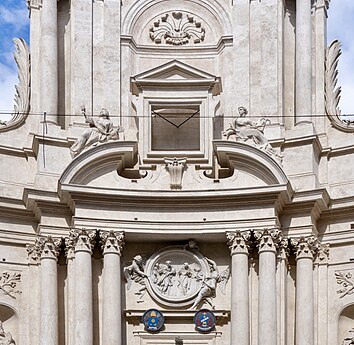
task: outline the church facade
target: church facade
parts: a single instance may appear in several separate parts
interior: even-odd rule
[[[354,341],[354,123],[340,116],[337,63],[341,52],[339,41],[326,41],[327,0],[28,0],[31,28],[29,45],[22,39],[15,39],[15,54],[19,75],[12,118],[0,124],[0,344],[81,345],[193,345],[350,345]]]

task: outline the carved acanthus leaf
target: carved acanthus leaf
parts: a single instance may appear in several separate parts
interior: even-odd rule
[[[16,299],[16,295],[22,293],[21,291],[17,289],[17,283],[21,283],[21,274],[19,273],[12,273],[12,274],[6,271],[2,273],[2,276],[0,276],[0,290],[6,295],[14,299]]]
[[[241,232],[240,230],[236,230],[235,232],[228,232],[226,235],[228,241],[228,245],[230,249],[231,255],[238,253],[243,253],[248,254],[249,246],[249,241],[251,237],[251,231],[245,231]]]
[[[182,182],[183,174],[186,169],[186,166],[187,158],[164,158],[165,166],[170,176],[170,185],[171,189],[180,189],[182,186]]]
[[[338,40],[334,40],[328,47],[326,52],[325,73],[325,101],[326,111],[327,115],[330,120],[333,127],[346,132],[354,132],[354,121],[341,118],[341,112],[339,107],[339,103],[341,96],[341,87],[337,86],[338,78],[338,65],[340,56],[342,52],[340,48],[341,44]]]
[[[30,64],[31,66],[29,48],[24,39],[22,38],[14,38],[15,49],[16,48],[14,55],[15,60],[18,67],[18,75],[19,83],[20,84],[16,85],[15,104],[14,109],[11,120],[5,122],[0,120],[0,131],[4,131],[16,128],[25,122],[30,110]]]
[[[311,258],[312,260],[317,250],[319,244],[317,239],[313,236],[311,236],[305,237],[303,236],[297,239],[291,239],[291,244],[293,247],[295,251],[296,259],[307,258]]]
[[[60,238],[53,238],[53,237],[49,235],[50,236],[41,236],[36,239],[36,244],[38,247],[39,252],[41,256],[41,258],[56,258],[59,256],[61,243],[62,243],[62,239]]]
[[[259,252],[271,251],[275,252],[278,248],[283,238],[282,239],[282,234],[280,230],[278,229],[266,229],[268,228],[261,230],[255,230],[254,232],[254,236],[258,243]]]
[[[71,229],[69,235],[69,239],[65,241],[68,249],[72,248],[75,252],[78,251],[89,251],[91,254],[95,243],[96,235],[96,230],[76,229]]]
[[[111,253],[116,253],[120,255],[122,254],[122,250],[124,245],[124,232],[106,231],[100,231],[99,235],[100,235],[102,245],[102,249],[104,254]]]

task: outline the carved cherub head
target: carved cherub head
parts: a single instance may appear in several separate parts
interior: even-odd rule
[[[137,255],[132,259],[138,263],[141,263],[142,261],[142,259],[141,255]]]

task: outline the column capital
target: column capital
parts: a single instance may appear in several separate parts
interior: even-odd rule
[[[316,264],[321,265],[328,265],[329,257],[330,246],[331,245],[327,244],[318,243],[317,248],[317,254],[315,260],[316,258]]]
[[[40,262],[40,256],[41,256],[40,252],[39,247],[36,242],[33,244],[26,244],[26,249],[28,256],[29,265],[38,265]]]
[[[47,236],[43,236],[37,237],[36,242],[38,243],[39,249],[41,256],[41,260],[44,259],[57,259],[59,255],[62,242],[62,238],[53,238],[53,237],[49,235]]]
[[[120,232],[111,230],[109,231],[100,231],[99,234],[101,241],[101,245],[103,252],[104,256],[106,254],[112,253],[116,254],[121,255],[125,243],[124,242],[124,232]]]
[[[78,229],[71,229],[69,233],[69,237],[65,239],[66,247],[67,254],[72,255],[72,251],[73,252],[75,253],[80,251],[89,252],[91,255],[95,243],[96,235],[96,230]]]
[[[304,258],[309,258],[313,260],[315,255],[318,244],[318,240],[313,236],[309,236],[307,237],[301,236],[300,238],[296,239],[293,238],[290,240],[293,247],[295,251],[296,259],[297,260]]]
[[[227,243],[229,247],[231,254],[231,255],[240,254],[249,254],[249,241],[251,237],[251,232],[250,230],[241,232],[240,230],[237,230],[233,232],[227,232],[226,235],[228,241]]]
[[[276,252],[279,246],[283,239],[281,231],[278,229],[272,229],[264,228],[266,229],[259,230],[255,230],[254,232],[254,236],[256,240],[258,243],[257,245],[259,249],[259,253],[266,252]]]

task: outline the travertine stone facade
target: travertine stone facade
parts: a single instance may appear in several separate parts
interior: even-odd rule
[[[341,121],[338,105],[339,90],[336,84],[336,68],[340,54],[340,42],[326,43],[326,24],[329,1],[291,0],[30,0],[28,4],[31,21],[31,42],[15,41],[19,75],[14,116],[9,122],[0,122],[0,344],[85,345],[211,344],[216,345],[350,345],[354,340],[354,216],[352,211],[354,196],[354,124]],[[193,322],[196,312],[203,308],[211,309],[216,317],[216,326],[207,333],[198,332]],[[165,317],[164,327],[158,332],[150,332],[143,327],[142,315],[151,308],[160,310]]]

